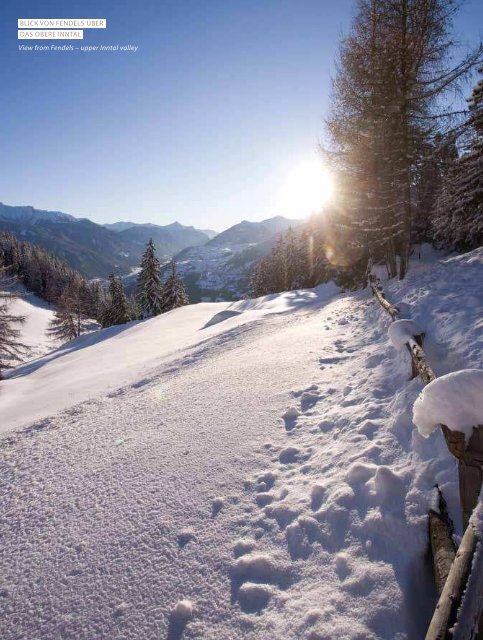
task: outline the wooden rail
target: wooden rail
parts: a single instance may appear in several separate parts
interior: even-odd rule
[[[425,640],[450,640],[450,630],[456,621],[457,613],[470,572],[477,539],[473,525],[469,524],[466,530],[445,583],[425,638]],[[481,604],[478,611],[475,611],[475,620],[479,620],[481,613]]]

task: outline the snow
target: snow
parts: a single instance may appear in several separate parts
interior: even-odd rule
[[[423,332],[414,321],[407,319],[401,319],[390,324],[388,331],[389,337],[392,344],[397,350],[402,350],[408,343],[410,339],[422,334]]]
[[[57,346],[58,342],[47,334],[47,330],[50,322],[54,314],[54,310],[45,302],[33,294],[26,291],[21,287],[18,287],[18,292],[19,297],[13,299],[13,301],[10,305],[10,312],[14,315],[20,315],[25,317],[25,323],[19,327],[21,333],[20,338],[21,342],[29,348],[23,360],[30,360],[46,354]]]
[[[16,370],[0,385],[1,448],[0,483],[0,603],[3,640],[34,638],[209,638],[214,640],[323,639],[406,640],[423,637],[438,598],[427,562],[427,511],[432,504],[434,483],[441,487],[459,535],[462,527],[457,501],[457,465],[438,429],[426,440],[411,424],[411,407],[423,387],[418,379],[408,380],[408,362],[396,355],[386,336],[389,320],[367,290],[341,295],[333,285],[235,303],[200,304],[176,310],[160,317],[87,335]],[[483,250],[454,258],[414,262],[406,280],[384,284],[389,300],[410,306],[414,320],[425,328],[427,357],[438,375],[480,364],[482,355]],[[210,320],[227,309],[240,312],[207,327]],[[176,604],[189,600],[190,616],[182,615]]]
[[[421,393],[414,404],[413,413],[413,421],[422,435],[428,437],[438,425],[443,424],[452,430],[464,433],[467,441],[472,437],[473,428],[483,424],[483,370],[475,369],[468,369],[447,374],[429,383]]]

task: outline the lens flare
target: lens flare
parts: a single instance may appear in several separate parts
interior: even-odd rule
[[[333,248],[329,245],[328,244],[325,248],[325,255],[327,259],[331,264],[335,264],[335,252]]]

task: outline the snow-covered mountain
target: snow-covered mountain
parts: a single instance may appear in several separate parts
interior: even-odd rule
[[[126,221],[121,221],[113,223],[107,223],[102,226],[115,231],[121,232],[134,227],[142,227],[148,229],[162,229],[174,231],[177,229],[175,228],[190,230],[194,229],[203,234],[209,239],[211,239],[217,235],[217,232],[209,229],[197,229],[192,226],[187,227],[176,222],[169,225],[158,225],[150,223],[137,223]]]
[[[278,216],[258,223],[243,221],[222,232],[205,244],[197,247],[190,247],[180,252],[176,257],[179,270],[185,280],[191,300],[195,302],[202,300],[235,300],[248,292],[250,273],[254,263],[262,256],[268,253],[281,233],[301,222]]]
[[[181,274],[185,277],[191,301],[224,299],[229,300],[239,297],[247,291],[250,270],[255,260],[269,251],[279,234],[298,222],[278,216],[258,223],[243,221],[218,234],[210,230],[203,231],[191,226],[184,226],[177,222],[168,225],[142,224],[123,221],[110,224],[98,225],[87,219],[79,219],[64,213],[39,210],[29,207],[14,207],[0,204],[0,231],[7,231],[22,239],[38,245],[57,255],[85,276],[106,278],[113,271],[126,275],[126,286],[130,289],[134,283],[133,272],[138,266],[147,241],[153,237],[159,258],[165,261],[176,255]]]
[[[186,227],[177,223],[165,226],[153,225],[135,225],[131,223],[120,223],[116,229],[97,224],[87,219],[79,219],[65,213],[39,210],[29,207],[15,207],[0,204],[0,230],[12,233],[19,238],[36,244],[54,253],[83,274],[89,277],[105,277],[114,271],[127,274],[138,265],[146,243],[150,237],[154,238],[160,256],[169,258],[186,247],[206,243],[210,236],[192,227]]]
[[[2,640],[25,638],[194,638],[258,640],[320,638],[422,639],[437,599],[427,561],[427,511],[434,503],[434,483],[442,489],[460,534],[457,500],[457,467],[438,429],[425,440],[411,424],[411,408],[422,388],[419,379],[409,380],[409,361],[391,345],[388,335],[389,320],[367,290],[341,295],[331,283],[310,290],[294,291],[253,300],[188,306],[154,318],[85,335],[44,357],[18,367],[0,386],[0,451],[1,574]],[[384,284],[389,298],[407,309],[426,334],[426,350],[438,375],[462,368],[481,368],[482,354],[483,249],[444,260],[428,252],[412,264],[407,279]]]
[[[34,224],[41,222],[52,222],[56,223],[77,221],[75,217],[65,213],[57,211],[40,210],[30,206],[14,206],[6,205],[0,202],[0,220],[14,221],[18,223],[27,225]]]

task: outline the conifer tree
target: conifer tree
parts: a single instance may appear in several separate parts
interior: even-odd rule
[[[81,334],[82,310],[81,300],[79,292],[65,291],[61,296],[57,304],[57,308],[51,321],[48,331],[51,336],[59,340],[68,341],[77,337]]]
[[[170,264],[171,272],[162,287],[161,298],[161,303],[162,313],[167,312],[179,307],[190,304],[183,281],[176,271],[176,264],[173,258]]]
[[[101,323],[103,327],[108,327],[114,325],[123,324],[129,322],[132,318],[130,314],[129,305],[124,290],[122,281],[120,277],[113,274],[109,275],[109,286],[105,301],[104,308],[102,312]]]
[[[483,242],[483,79],[480,79],[473,91],[472,95],[469,101],[469,117],[466,124],[465,144],[461,157],[455,160],[450,170],[449,175],[442,188],[438,200],[433,223],[436,241],[444,247],[466,250],[480,246]],[[479,74],[483,74],[482,67]]]
[[[251,297],[254,298],[260,297],[268,294],[272,292],[270,277],[271,262],[270,257],[265,256],[256,262],[251,275],[249,288]]]
[[[474,51],[456,65],[452,65],[453,42],[451,36],[451,22],[457,5],[449,0],[360,0],[351,32],[341,45],[339,66],[334,85],[333,107],[328,126],[333,146],[329,155],[338,174],[338,181],[342,188],[342,204],[366,245],[376,259],[385,257],[390,275],[405,276],[416,214],[414,185],[418,183],[422,157],[436,135],[443,132],[448,122],[445,112],[452,111],[440,98],[453,89],[481,58],[481,48]],[[400,258],[397,266],[396,253]]]
[[[0,380],[2,377],[2,371],[13,367],[17,363],[21,361],[23,356],[27,351],[27,347],[20,341],[20,327],[25,321],[25,317],[11,313],[10,306],[15,297],[15,295],[7,290],[11,287],[12,281],[7,280],[4,276],[4,270],[0,274]]]
[[[285,234],[284,252],[285,254],[285,260],[286,286],[287,290],[292,290],[301,287],[303,284],[303,276],[301,272],[301,259],[300,248],[297,242],[297,238],[291,226]]]
[[[144,318],[158,315],[162,312],[161,299],[161,284],[160,263],[155,253],[155,245],[151,238],[146,245],[146,249],[141,262],[141,269],[138,276],[138,298],[141,309],[141,313]]]

